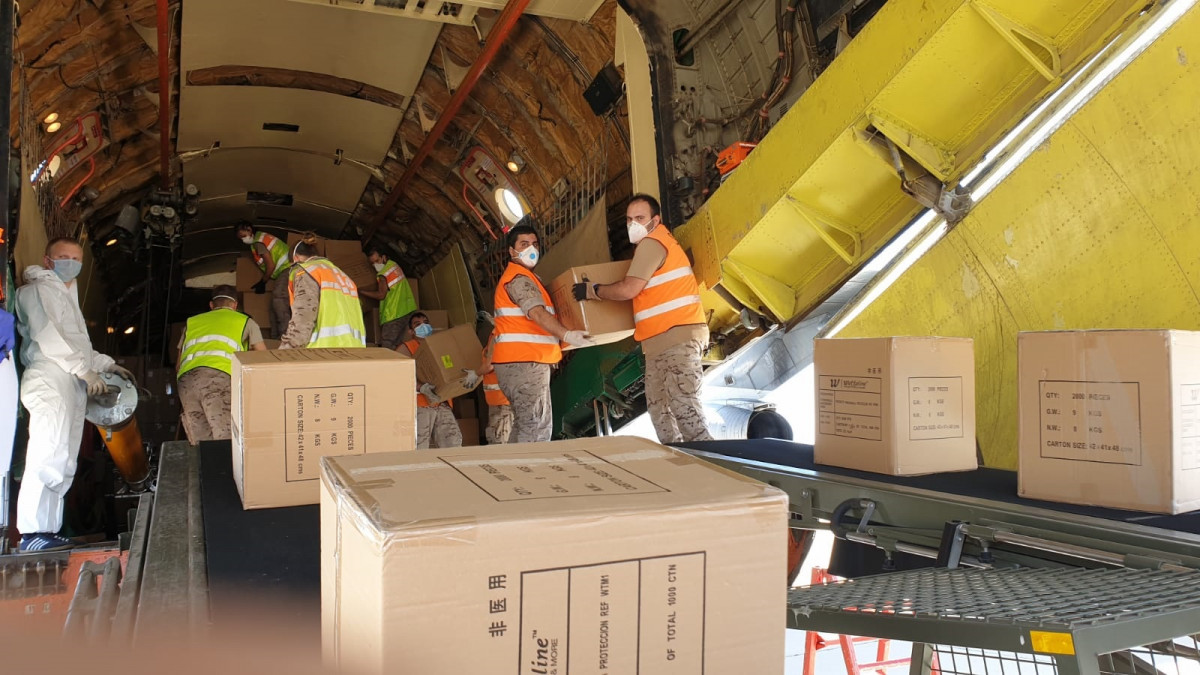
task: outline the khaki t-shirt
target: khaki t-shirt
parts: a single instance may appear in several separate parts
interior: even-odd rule
[[[661,353],[673,346],[695,339],[707,343],[710,337],[707,324],[688,324],[674,327],[660,334],[642,341],[641,345],[643,353],[647,358]],[[666,248],[657,240],[645,238],[637,246],[627,276],[649,280],[664,263],[667,255]]]

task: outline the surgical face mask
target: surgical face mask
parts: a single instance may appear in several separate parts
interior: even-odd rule
[[[54,272],[64,283],[74,280],[80,274],[82,267],[81,261],[70,259],[53,260]]]
[[[428,338],[434,331],[434,327],[430,324],[427,323],[418,325],[414,330],[416,337],[421,338]]]
[[[648,235],[648,231],[647,226],[632,220],[627,223],[627,229],[629,240],[632,244],[637,244]]]
[[[538,249],[534,246],[530,246],[518,254],[518,259],[521,264],[530,269],[535,267],[539,259],[539,254]]]
[[[248,235],[241,238],[241,241],[245,244],[249,245],[254,243],[254,239],[253,236]]]
[[[383,263],[373,263],[373,267],[376,272],[382,272],[384,265]]]

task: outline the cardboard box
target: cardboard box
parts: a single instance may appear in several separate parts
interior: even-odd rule
[[[377,287],[377,279],[378,275],[362,250],[362,243],[357,240],[350,241],[344,240],[325,240],[325,256],[354,281],[358,288],[373,290]]]
[[[593,337],[597,344],[605,344],[620,341],[633,335],[635,328],[631,301],[618,302],[610,301],[575,301],[572,291],[573,284],[585,281],[606,284],[623,280],[626,276],[630,265],[630,261],[619,261],[571,268],[554,279],[548,287],[559,321],[570,330],[581,330]],[[575,348],[565,345],[564,350]]]
[[[251,291],[252,287],[262,279],[262,272],[255,263],[251,256],[248,254],[239,256],[236,263],[235,278],[236,290],[243,292]]]
[[[1022,497],[1152,512],[1175,514],[1200,509],[1200,332],[1158,330],[1070,331],[1021,333],[1018,338],[1019,446],[1018,475],[1019,493]]]
[[[386,349],[299,349],[241,352],[235,354],[232,377],[232,421],[233,474],[245,509],[315,504],[319,497],[319,460],[322,456],[412,450],[416,444],[415,413],[415,370],[413,361]]]
[[[815,362],[818,411],[815,450],[815,463],[894,475],[912,475],[977,469],[975,430],[975,376],[973,342],[968,338],[918,337],[855,338],[815,340]]]
[[[253,319],[259,326],[265,335],[271,334],[274,327],[272,319],[273,315],[271,308],[272,295],[268,293],[258,294],[251,292],[241,293],[239,310]],[[286,329],[286,327],[281,327],[280,332]]]
[[[445,401],[473,391],[462,386],[460,382],[464,375],[463,369],[478,370],[482,360],[482,348],[473,326],[463,325],[435,332],[423,340],[415,356],[417,379],[422,382],[433,384],[438,395]]]
[[[478,413],[476,401],[474,397],[465,395],[453,401],[454,413],[457,418],[464,420],[478,417]]]
[[[422,310],[418,310],[427,315],[430,323],[437,330],[444,330],[450,328],[449,316],[447,311],[443,310],[420,309]]]
[[[288,235],[287,240],[289,255],[290,256],[296,245],[302,238],[302,233],[290,232]],[[316,246],[319,255],[324,256],[326,255],[326,239],[318,236]]]
[[[363,310],[364,325],[366,333],[366,341],[368,345],[378,346],[381,338],[380,332],[380,315],[378,306]]]
[[[322,635],[327,664],[346,672],[473,673],[707,673],[783,674],[786,550],[780,541],[788,523],[788,499],[781,491],[640,438],[609,437],[557,442],[335,458],[323,460],[321,509]]]
[[[463,418],[457,420],[462,435],[464,447],[470,447],[481,445],[480,425],[479,420],[475,418]]]

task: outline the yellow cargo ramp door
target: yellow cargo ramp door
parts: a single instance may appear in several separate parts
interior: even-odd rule
[[[676,234],[693,255],[714,330],[735,321],[735,311],[710,290],[721,284],[739,303],[785,323],[817,306],[924,207],[904,190],[896,166],[897,158],[913,192],[923,192],[933,204],[943,183],[951,185],[1048,92],[1060,86],[1063,77],[1097,51],[1146,4],[1143,0],[897,0],[890,1],[810,88],[709,201]]]
[[[976,205],[971,213],[838,333],[839,337],[905,334],[930,334],[973,337],[976,351],[978,437],[987,466],[1016,469],[1017,441],[1016,334],[1022,330],[1155,328],[1200,329],[1200,198],[1200,111],[1194,103],[1200,99],[1200,11],[1193,6]],[[1174,0],[1155,12],[1192,6],[1195,0]]]

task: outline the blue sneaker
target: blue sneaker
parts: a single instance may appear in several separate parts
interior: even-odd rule
[[[33,533],[23,535],[19,545],[19,553],[28,553],[56,551],[73,548],[75,544],[72,540],[50,533]]]

